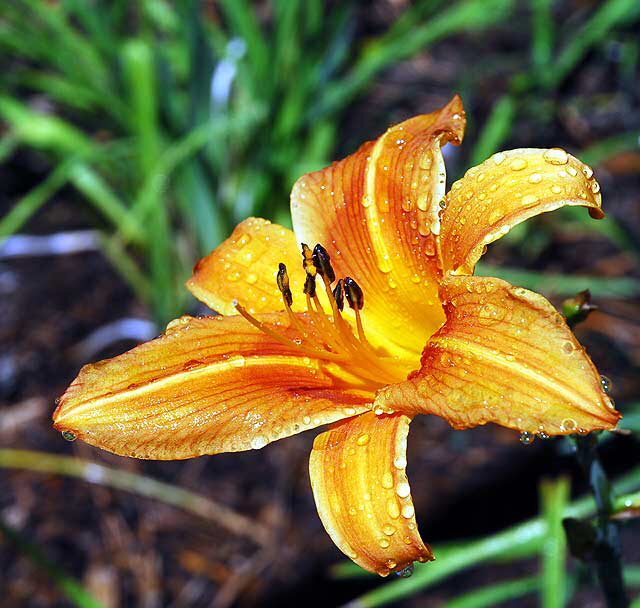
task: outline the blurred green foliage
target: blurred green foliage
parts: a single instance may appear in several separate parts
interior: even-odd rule
[[[506,17],[513,0],[465,0],[451,4],[430,0],[414,3],[386,32],[362,45],[354,46],[353,2],[341,2],[331,7],[319,0],[277,0],[269,4],[269,14],[260,19],[249,0],[223,0],[217,3],[144,0],[140,2],[64,0],[54,3],[43,0],[16,0],[1,5],[0,42],[4,66],[0,73],[0,117],[8,126],[0,143],[0,152],[5,158],[23,146],[44,154],[52,169],[46,179],[20,199],[0,222],[0,238],[17,230],[64,185],[72,185],[97,212],[105,234],[104,250],[161,324],[183,311],[185,294],[182,284],[194,260],[217,245],[239,220],[255,213],[288,224],[288,197],[293,181],[301,174],[329,163],[341,113],[382,69],[448,35],[485,27]]]

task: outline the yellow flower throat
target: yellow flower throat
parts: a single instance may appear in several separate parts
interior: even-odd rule
[[[296,328],[303,337],[299,340],[288,338],[253,316],[237,300],[233,303],[238,313],[259,330],[281,343],[309,356],[336,365],[328,366],[328,371],[339,369],[339,376],[346,380],[345,374],[355,376],[356,383],[365,385],[374,392],[382,386],[404,380],[408,371],[382,349],[372,347],[366,337],[360,312],[364,305],[364,293],[356,281],[348,276],[337,280],[328,252],[319,243],[312,250],[302,242],[302,262],[306,275],[303,292],[306,298],[307,315],[311,323],[319,331],[311,333],[292,310],[293,296],[289,286],[289,278],[285,264],[280,263],[276,279],[291,326]],[[326,312],[316,292],[316,278],[321,277],[331,309],[330,313]],[[343,315],[345,298],[355,317],[355,332]]]

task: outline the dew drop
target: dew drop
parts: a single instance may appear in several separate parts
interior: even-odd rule
[[[394,569],[397,565],[397,562],[392,559],[388,559],[386,562],[386,566],[390,569]]]
[[[238,355],[228,360],[229,365],[233,366],[234,367],[242,367],[244,366],[246,362],[244,356],[240,355]]]
[[[539,439],[545,440],[549,439],[549,435],[545,432],[544,431],[540,431],[537,435],[541,438]]]
[[[403,569],[397,572],[397,576],[403,578],[407,578],[411,577],[414,571],[414,567],[413,563],[407,566]]]
[[[566,419],[562,420],[561,425],[561,430],[567,431],[571,432],[576,430],[577,426],[576,420],[569,418]]]
[[[396,530],[395,526],[394,526],[390,524],[386,524],[383,528],[382,530],[385,535],[390,536],[391,536],[395,534]]]
[[[527,432],[521,432],[519,438],[520,442],[523,444],[527,445],[532,444],[535,438],[534,434]]]
[[[390,544],[389,540],[385,538],[381,538],[378,542],[381,548],[387,548],[391,545]]]
[[[593,171],[591,167],[587,165],[583,165],[582,170],[583,173],[587,179],[591,179],[593,176]]]
[[[382,487],[386,489],[391,489],[393,486],[393,477],[391,473],[387,472],[383,474],[381,482]]]
[[[591,185],[591,189],[594,194],[597,194],[600,190],[600,186],[598,182],[594,181]]]
[[[413,208],[413,204],[411,200],[409,199],[405,199],[402,203],[401,205],[402,209],[406,212],[410,212]]]
[[[364,446],[368,444],[370,439],[368,434],[362,434],[357,438],[356,442],[358,446]]]
[[[542,175],[539,173],[534,173],[529,176],[528,181],[529,183],[533,184],[537,184],[541,183],[542,179]]]
[[[557,165],[562,165],[567,164],[568,160],[568,155],[566,151],[560,148],[551,148],[553,149],[546,150],[543,155],[544,160],[550,164]]]
[[[394,459],[394,466],[398,469],[405,469],[407,465],[407,461],[405,457],[403,456],[399,456]]]
[[[408,504],[409,505],[404,505],[402,509],[402,515],[405,519],[409,519],[412,518],[415,512],[414,508],[412,505]]]
[[[556,194],[560,194],[562,192],[562,188],[561,187],[557,185],[553,185],[551,188],[552,193]]]
[[[574,347],[573,343],[569,341],[565,341],[562,346],[562,349],[565,354],[570,354],[574,352]]]
[[[500,152],[497,153],[492,156],[493,162],[497,165],[499,165],[503,163],[506,157],[504,153]]]
[[[266,438],[260,435],[256,435],[258,436],[253,437],[250,442],[252,450],[253,449],[260,449],[262,448],[268,443]]]
[[[396,493],[397,493],[399,497],[404,498],[408,497],[410,494],[410,487],[408,483],[406,482],[401,482],[397,484],[396,489]]]
[[[613,384],[611,380],[607,376],[603,375],[601,375],[600,379],[602,388],[605,393],[605,394],[609,394],[613,388]]]
[[[525,159],[521,158],[517,158],[513,160],[512,160],[509,166],[512,170],[517,171],[519,171],[523,169],[527,166],[527,162]]]
[[[76,440],[77,438],[75,434],[73,432],[69,431],[62,431],[62,437],[67,441],[72,442]]]
[[[400,515],[400,508],[396,500],[391,497],[387,502],[387,512],[392,519],[397,519]]]

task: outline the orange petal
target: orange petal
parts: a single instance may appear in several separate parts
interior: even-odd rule
[[[381,389],[374,405],[384,411],[397,410],[410,414],[430,413],[442,416],[456,429],[492,422],[522,431],[552,435],[614,428],[620,416],[603,390],[597,370],[560,315],[543,296],[494,278],[458,276],[449,278],[442,287],[447,322],[429,341],[423,353],[420,370],[413,373],[407,381]]]
[[[89,443],[118,454],[140,458],[177,459],[215,453],[259,448],[274,440],[364,411],[363,403],[372,399],[370,392],[337,388],[337,380],[325,370],[325,364],[260,332],[241,317],[182,318],[172,322],[163,336],[112,359],[85,366],[63,396],[54,414],[55,428],[69,432]],[[293,340],[299,331],[289,328],[285,314],[262,315],[261,321]],[[306,317],[300,314],[300,322],[309,325]]]
[[[194,296],[223,315],[235,315],[236,311],[232,303],[235,298],[252,313],[276,311],[284,308],[282,296],[276,285],[276,275],[280,261],[286,264],[294,297],[294,309],[302,310],[306,305],[302,293],[305,277],[299,245],[293,232],[283,227],[260,218],[250,218],[238,224],[231,236],[210,254],[196,264],[192,278],[187,282],[187,286]]]
[[[442,212],[439,248],[444,271],[451,270],[461,274],[471,274],[486,245],[502,237],[514,226],[530,217],[568,205],[581,205],[587,207],[593,218],[602,218],[600,186],[593,178],[593,171],[577,159],[560,149],[518,149],[495,154],[481,165],[471,168],[462,179],[454,183],[446,198],[446,209]]]
[[[434,559],[430,549],[423,543],[417,529],[406,471],[406,448],[410,417],[398,414],[377,416],[369,412],[333,425],[331,429],[316,437],[310,460],[310,476],[317,508],[325,528],[339,549],[364,569],[386,576],[392,571],[400,571],[417,560],[422,562]]]
[[[442,109],[431,114],[414,117],[387,130],[377,141],[364,144],[357,152],[323,170],[303,176],[296,182],[291,195],[293,225],[298,238],[312,245],[318,242],[327,248],[338,276],[352,275],[364,290],[365,302],[363,313],[367,330],[382,333],[387,341],[419,354],[426,336],[433,332],[444,320],[437,295],[435,234],[439,231],[439,203],[445,195],[445,171],[440,148],[447,142],[459,143],[462,138],[465,122],[461,100],[456,96]]]

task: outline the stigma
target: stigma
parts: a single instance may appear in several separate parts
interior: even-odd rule
[[[234,306],[239,314],[259,330],[296,351],[323,361],[336,364],[338,368],[356,376],[374,391],[384,385],[404,380],[406,375],[400,371],[396,361],[380,348],[376,349],[367,340],[361,314],[365,302],[363,290],[354,278],[348,276],[337,278],[328,251],[319,243],[312,249],[305,243],[301,243],[302,265],[305,272],[305,281],[301,296],[306,300],[306,314],[317,331],[310,332],[292,310],[294,295],[291,290],[289,277],[286,265],[280,262],[276,275],[276,283],[282,297],[282,302],[292,327],[296,328],[301,336],[301,340],[292,340],[256,318],[235,299]],[[318,295],[318,289],[325,291],[330,310],[326,310]],[[351,313],[351,323],[345,316],[345,301]]]

